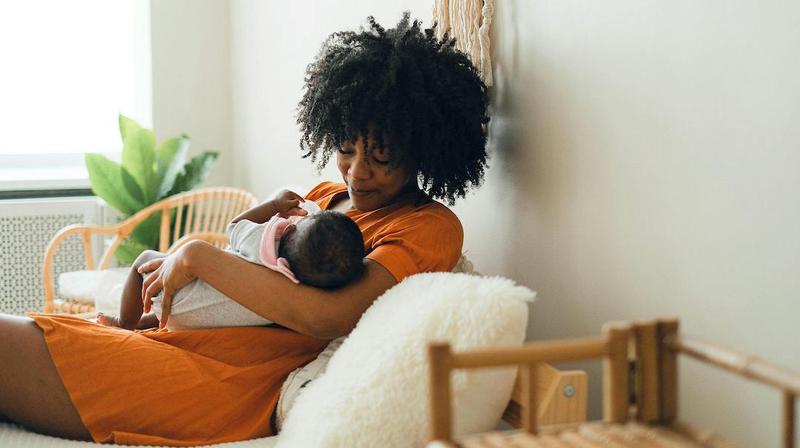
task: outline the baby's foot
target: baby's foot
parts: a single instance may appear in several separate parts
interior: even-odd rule
[[[105,326],[120,327],[118,319],[114,316],[107,316],[102,313],[97,313],[97,322]]]

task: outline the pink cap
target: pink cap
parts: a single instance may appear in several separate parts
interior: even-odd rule
[[[289,262],[284,258],[278,256],[278,247],[281,237],[288,232],[294,229],[298,217],[285,218],[275,215],[267,222],[266,227],[262,235],[259,254],[261,260],[265,266],[284,275],[295,283],[299,283],[290,268]]]

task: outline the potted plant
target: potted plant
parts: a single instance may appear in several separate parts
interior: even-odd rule
[[[121,163],[117,163],[100,154],[86,153],[85,158],[92,191],[126,218],[162,199],[181,192],[190,190],[201,183],[209,173],[218,155],[217,151],[206,151],[186,161],[190,141],[187,135],[171,138],[157,144],[154,132],[141,126],[130,118],[119,115],[119,126],[123,144]],[[143,250],[158,248],[160,212],[140,223],[128,238],[115,252],[116,259],[123,264],[131,264]]]

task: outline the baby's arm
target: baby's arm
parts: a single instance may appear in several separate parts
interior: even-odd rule
[[[299,216],[304,216],[308,213],[298,206],[305,200],[298,194],[288,190],[282,190],[274,198],[256,206],[246,211],[234,218],[231,222],[233,224],[241,220],[246,219],[255,223],[264,223],[276,214],[280,213],[281,215],[288,216],[294,215]]]
[[[158,326],[158,319],[153,313],[142,316],[143,310],[142,292],[143,276],[136,271],[142,264],[156,258],[163,257],[164,253],[148,250],[141,253],[134,262],[124,285],[121,300],[119,316],[117,317],[98,314],[98,322],[110,326],[115,326],[131,330],[149,328]]]

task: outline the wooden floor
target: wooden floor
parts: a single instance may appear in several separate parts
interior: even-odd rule
[[[583,424],[576,427],[534,436],[522,431],[494,432],[467,437],[458,441],[460,447],[468,448],[597,448],[601,447],[616,448],[700,448],[705,446],[666,428],[642,425],[637,423],[617,424],[598,423]]]

